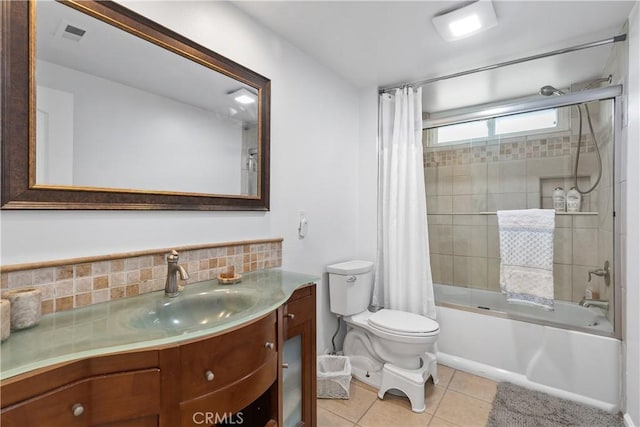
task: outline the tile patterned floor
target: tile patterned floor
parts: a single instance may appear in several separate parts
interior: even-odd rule
[[[439,384],[435,386],[430,379],[426,385],[426,413],[416,414],[411,411],[408,399],[386,394],[384,400],[377,399],[377,390],[354,379],[351,383],[349,400],[318,399],[318,427],[373,427],[378,426],[409,427],[414,426],[429,427],[476,427],[485,426],[491,407],[491,403],[496,392],[496,382],[438,364]]]

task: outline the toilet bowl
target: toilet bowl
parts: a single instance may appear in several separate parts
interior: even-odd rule
[[[413,412],[422,412],[426,409],[424,405],[424,385],[429,376],[433,377],[434,383],[438,383],[434,346],[439,333],[439,324],[433,320],[417,314],[396,310],[384,309],[374,312],[368,310],[373,282],[372,278],[373,263],[366,261],[350,261],[326,267],[329,273],[331,312],[343,316],[348,327],[343,346],[343,353],[350,358],[353,376],[366,383],[379,389],[378,395],[381,399],[388,390],[398,390],[410,398]]]
[[[383,309],[374,313],[367,310],[351,316],[347,316],[343,319],[352,328],[359,328],[367,333],[373,349],[380,359],[405,369],[418,369],[422,364],[422,354],[433,351],[433,345],[436,341],[439,333],[439,325],[429,318],[411,313],[394,310]]]

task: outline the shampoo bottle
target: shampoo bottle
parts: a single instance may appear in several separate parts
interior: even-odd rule
[[[566,198],[566,204],[567,212],[580,212],[581,204],[581,195],[574,186],[568,192]]]
[[[553,202],[553,207],[556,212],[565,212],[566,201],[565,198],[565,190],[561,187],[556,187],[553,192],[552,198]]]

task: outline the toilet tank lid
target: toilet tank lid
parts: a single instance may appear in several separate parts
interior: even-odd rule
[[[369,261],[355,260],[339,263],[327,266],[327,271],[334,274],[347,275],[360,274],[370,272],[373,268],[374,263]]]

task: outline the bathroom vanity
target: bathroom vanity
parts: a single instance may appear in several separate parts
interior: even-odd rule
[[[316,376],[315,291],[314,277],[274,270],[264,270],[246,274],[241,285],[225,286],[209,281],[187,286],[183,294],[172,300],[157,292],[47,316],[33,329],[13,334],[2,346],[2,381],[0,385],[1,407],[0,421],[3,426],[116,426],[273,425],[315,425]],[[189,301],[205,301],[214,308],[215,317],[203,317],[202,310]],[[292,339],[299,350],[287,355],[285,342]],[[298,375],[284,375],[293,364],[300,367]],[[171,330],[171,322],[180,324]],[[187,302],[178,306],[181,297]]]

